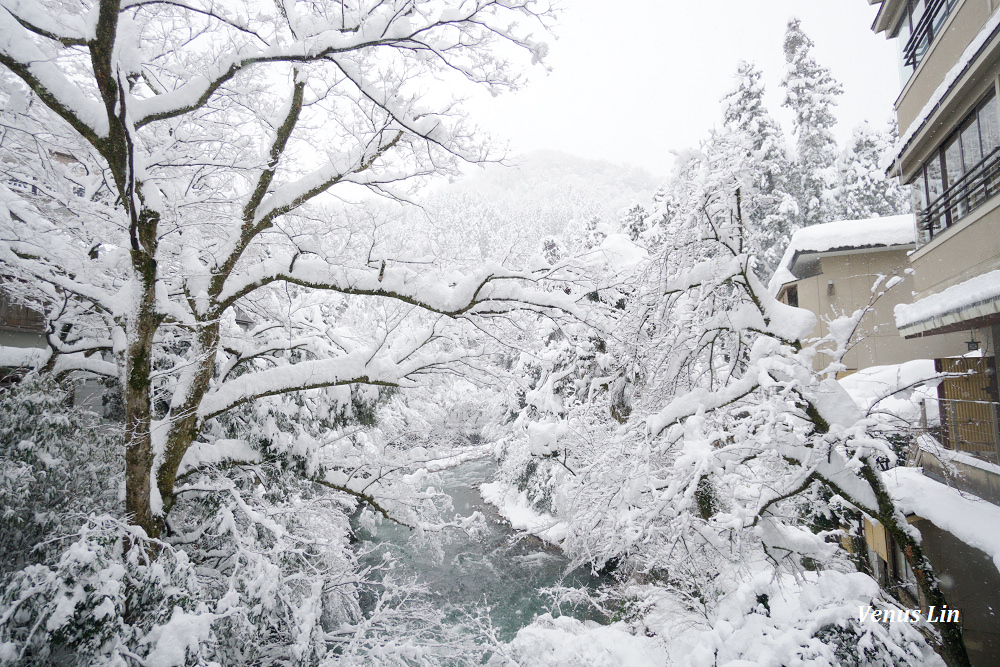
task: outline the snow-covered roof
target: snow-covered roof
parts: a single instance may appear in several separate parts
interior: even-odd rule
[[[817,253],[844,250],[911,245],[915,243],[916,233],[914,217],[910,214],[859,220],[848,220],[832,222],[803,228],[794,233],[776,271],[769,284],[770,293],[776,294],[784,284],[798,280],[791,272],[795,259],[800,253]]]
[[[913,303],[896,305],[894,311],[896,326],[904,336],[908,336],[978,318],[1000,315],[1000,269],[982,274]]]

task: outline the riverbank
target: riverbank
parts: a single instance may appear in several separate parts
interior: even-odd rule
[[[663,666],[666,658],[653,639],[632,634],[624,623],[611,623],[609,616],[587,603],[588,598],[613,582],[608,578],[593,574],[588,568],[570,569],[570,561],[554,543],[559,537],[558,525],[550,518],[538,513],[490,481],[496,468],[492,460],[481,458],[426,475],[425,483],[450,496],[456,523],[461,519],[475,527],[468,530],[450,529],[438,534],[419,534],[385,522],[363,545],[363,565],[394,561],[393,577],[415,580],[443,613],[443,618],[453,631],[482,635],[480,659],[491,665],[584,665],[611,667],[616,665]]]

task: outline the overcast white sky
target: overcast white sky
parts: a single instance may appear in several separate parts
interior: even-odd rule
[[[564,11],[557,29],[558,40],[550,40],[549,76],[536,67],[527,89],[513,95],[472,100],[470,111],[481,125],[511,140],[519,151],[550,148],[586,157],[641,165],[658,175],[668,174],[674,150],[694,146],[721,117],[720,98],[734,86],[733,75],[740,59],[753,60],[764,70],[770,111],[788,126],[779,83],[785,68],[781,43],[788,18],[796,15],[815,44],[814,55],[846,88],[837,108],[841,141],[845,141],[854,125],[867,118],[881,127],[892,116],[892,105],[900,89],[894,43],[869,31],[876,11],[866,0],[563,0]]]

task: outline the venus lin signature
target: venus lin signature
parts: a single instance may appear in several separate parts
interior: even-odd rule
[[[960,622],[960,612],[956,609],[948,609],[947,604],[938,609],[934,606],[929,607],[925,617],[919,609],[875,609],[871,606],[859,607],[858,621],[863,623],[868,617],[877,622],[895,622],[918,623],[924,620],[928,622]]]

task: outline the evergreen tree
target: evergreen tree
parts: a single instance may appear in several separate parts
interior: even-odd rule
[[[761,270],[769,274],[774,270],[792,233],[797,226],[800,208],[791,193],[790,182],[793,171],[781,128],[768,112],[763,103],[764,88],[761,71],[754,63],[741,62],[736,75],[738,82],[735,90],[723,98],[725,128],[729,131],[739,155],[734,155],[732,163],[743,163],[745,176],[743,206],[743,214],[757,233],[752,243],[753,251],[764,262]]]
[[[814,43],[802,30],[799,19],[793,19],[788,22],[784,44],[785,57],[788,68],[782,83],[786,93],[783,105],[793,111],[793,133],[796,140],[798,172],[793,182],[795,195],[801,205],[800,220],[803,227],[829,221],[833,216],[832,194],[838,150],[832,129],[836,122],[833,109],[836,103],[835,97],[843,92],[842,86],[832,77],[828,69],[818,64],[811,54]]]
[[[649,212],[640,204],[634,204],[625,212],[620,226],[633,242],[639,241],[650,227],[653,221],[649,219]]]
[[[836,197],[838,217],[845,219],[861,219],[906,213],[910,212],[909,188],[901,186],[896,178],[886,178],[884,169],[880,167],[881,156],[894,144],[896,132],[895,122],[891,123],[887,131],[879,131],[866,121],[854,129],[850,145],[844,149],[838,162],[838,185]]]

